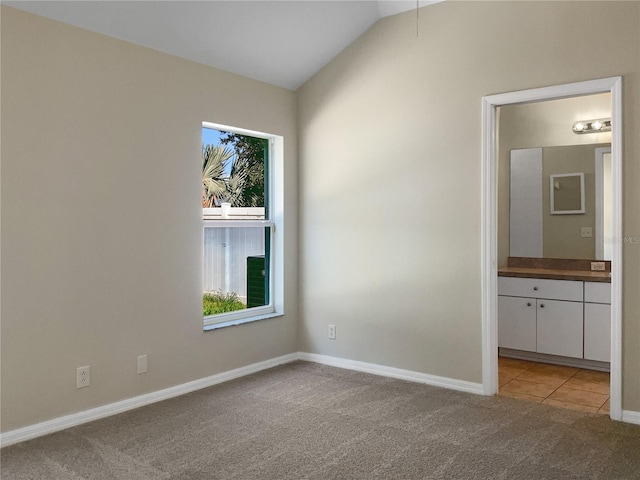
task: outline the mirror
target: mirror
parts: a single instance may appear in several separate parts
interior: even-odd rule
[[[611,93],[606,93],[563,99],[499,107],[499,186],[498,190],[499,222],[499,256],[504,265],[507,256],[522,257],[610,260],[611,217],[610,132],[577,135],[572,128],[577,121],[595,118],[605,118],[611,116]]]

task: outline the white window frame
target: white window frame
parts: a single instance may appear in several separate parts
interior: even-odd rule
[[[270,248],[271,256],[269,266],[269,301],[268,305],[203,317],[204,330],[210,330],[284,315],[284,249],[283,244],[284,218],[284,140],[282,136],[203,121],[202,127],[260,138],[267,139],[269,148],[267,169],[268,175],[267,201],[269,206],[268,217],[262,220],[219,220],[203,219],[201,264],[204,269],[204,227],[265,227],[270,228]]]

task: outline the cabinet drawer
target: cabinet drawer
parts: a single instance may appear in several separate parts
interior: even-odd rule
[[[585,282],[584,289],[584,301],[594,303],[611,304],[611,283]]]
[[[550,299],[556,300],[583,301],[583,281],[578,281],[558,280],[511,277],[498,277],[498,295],[528,297]]]

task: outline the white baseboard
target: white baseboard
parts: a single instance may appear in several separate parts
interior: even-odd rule
[[[316,354],[297,352],[232,370],[165,389],[46,421],[0,434],[0,447],[7,446],[127,411],[245,376],[280,365],[300,360],[398,379],[481,395],[483,394],[483,384],[464,381],[381,365]],[[640,425],[640,412],[623,410],[621,421]]]
[[[407,370],[375,364],[345,359],[330,356],[300,352],[298,358],[302,360],[352,370],[398,379],[461,391],[476,394],[483,395],[483,385],[480,383],[476,383]]]
[[[117,402],[21,428],[0,434],[0,446],[3,447],[45,435],[120,413],[218,384],[280,365],[292,362],[298,359],[298,353],[290,354],[249,365],[211,376]]]
[[[635,424],[640,425],[640,412],[636,411],[624,410],[622,412],[622,421],[626,423]]]

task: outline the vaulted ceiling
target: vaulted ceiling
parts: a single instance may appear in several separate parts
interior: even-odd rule
[[[185,58],[289,89],[296,89],[381,18],[436,2],[423,0],[411,1],[398,0],[366,1],[343,0],[235,1],[148,1],[2,1],[6,5]]]

